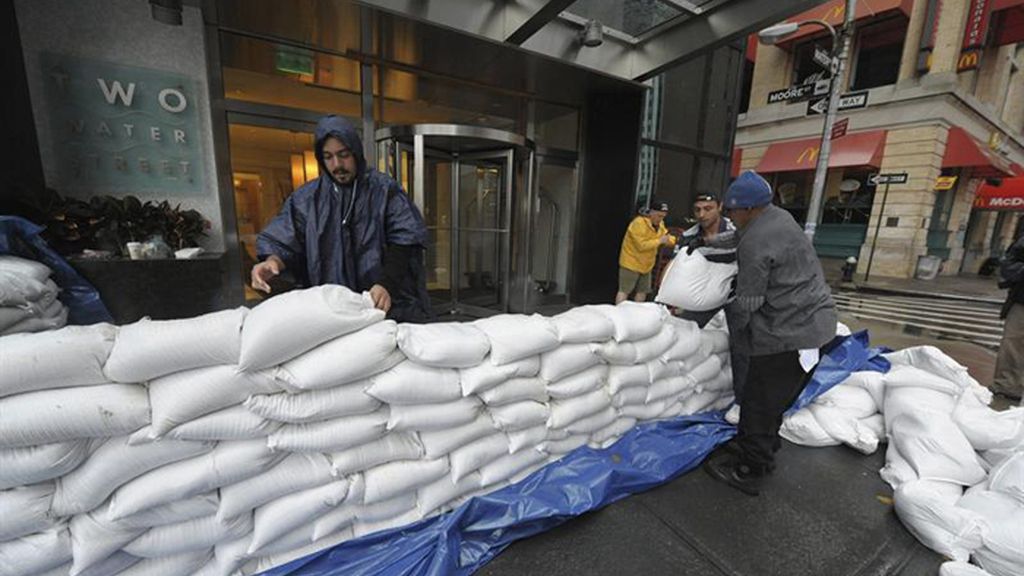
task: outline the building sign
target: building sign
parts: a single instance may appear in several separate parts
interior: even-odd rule
[[[905,184],[908,182],[909,176],[907,172],[900,172],[898,173],[886,173],[872,174],[868,179],[868,185],[873,186],[895,184]]]
[[[49,119],[55,165],[62,187],[90,193],[153,193],[182,196],[202,193],[201,144],[198,119],[196,82],[184,75],[53,53],[41,53],[45,87],[45,116]]]
[[[941,7],[939,0],[927,0],[924,24],[919,44],[917,63],[916,69],[918,73],[925,73],[930,69],[932,52],[934,48],[935,41],[939,19],[938,15]]]
[[[942,191],[951,190],[954,186],[957,180],[957,176],[939,176],[936,181],[934,188],[934,190],[938,191]]]
[[[986,39],[992,4],[992,0],[971,0],[959,59],[957,65],[957,72],[975,69],[979,66],[981,53]]]
[[[833,125],[830,136],[830,140],[835,140],[844,136],[845,136],[848,130],[849,122],[849,118],[842,118],[844,119],[836,120]]]

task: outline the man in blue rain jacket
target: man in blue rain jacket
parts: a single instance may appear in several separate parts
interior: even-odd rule
[[[302,286],[339,284],[356,291],[368,291],[376,307],[388,313],[388,317],[400,321],[423,321],[429,316],[429,302],[426,290],[424,260],[427,232],[421,214],[395,180],[367,166],[360,137],[351,122],[330,114],[319,121],[315,134],[315,154],[319,162],[320,176],[297,189],[285,202],[281,210],[259,235],[257,245],[259,262],[251,271],[252,288],[270,293],[268,281],[288,269]]]

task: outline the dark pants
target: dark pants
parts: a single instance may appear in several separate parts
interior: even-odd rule
[[[803,370],[800,364],[798,351],[788,351],[775,354],[749,357],[748,371],[743,391],[740,418],[736,442],[742,453],[741,460],[756,474],[763,474],[773,466],[775,452],[781,447],[779,432],[784,412],[796,399],[804,388],[809,376]]]

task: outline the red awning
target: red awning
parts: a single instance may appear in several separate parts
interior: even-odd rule
[[[1021,164],[1015,163],[1011,163],[1010,168],[1011,172],[1016,176],[1024,176],[1024,168]]]
[[[975,196],[974,207],[980,209],[1024,211],[1024,177],[1002,179],[1000,185],[996,186],[986,182],[980,187]]]
[[[913,4],[913,0],[859,0],[856,5],[854,20],[858,21],[894,11],[899,11],[909,18]],[[844,21],[846,0],[833,0],[817,7],[799,14],[788,20],[788,22],[800,22],[812,19],[823,20],[836,27],[841,26]],[[816,35],[827,34],[820,26],[809,25],[801,27],[798,31],[779,42],[779,46],[789,46],[800,40]]]
[[[1024,0],[1005,0],[1001,2],[997,1],[992,8],[992,21],[994,28],[992,35],[993,45],[1000,46],[1024,42]]]
[[[738,148],[734,148],[731,160],[731,168],[730,175],[734,178],[738,176],[740,172],[742,157],[742,149]]]
[[[989,151],[987,147],[971,136],[963,129],[959,127],[951,127],[947,137],[946,148],[942,163],[942,168],[963,168],[968,167],[973,169],[973,175],[977,177],[996,176],[1013,176],[1008,162],[993,152]]]
[[[848,134],[832,142],[831,151],[828,164],[829,168],[868,166],[876,168],[880,166],[886,135],[886,130]],[[771,144],[755,170],[761,173],[810,170],[815,168],[819,151],[820,138],[811,138],[801,140],[782,142]]]

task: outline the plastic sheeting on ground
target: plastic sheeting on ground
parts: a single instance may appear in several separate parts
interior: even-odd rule
[[[553,528],[570,519],[662,484],[698,466],[715,447],[733,437],[736,429],[725,421],[721,411],[638,425],[608,449],[580,448],[513,485],[470,500],[456,510],[409,525],[369,535],[318,552],[264,572],[268,576],[304,575],[317,576],[385,574],[392,575],[444,575],[473,573],[515,541]],[[849,376],[852,371],[889,368],[879,349],[869,349],[867,331],[847,337],[825,355],[795,406],[799,408]]]

